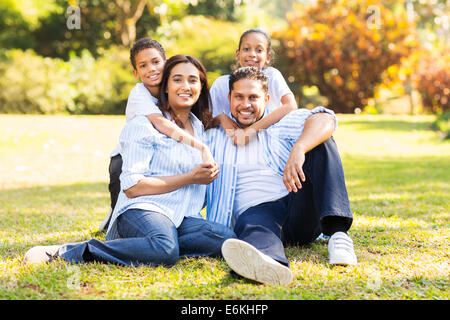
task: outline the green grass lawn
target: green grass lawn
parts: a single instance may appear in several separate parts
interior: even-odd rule
[[[449,220],[450,186],[450,143],[439,139],[435,133],[427,129],[434,118],[425,116],[372,116],[338,115],[339,127],[334,135],[342,157],[354,220],[350,233],[354,241],[359,264],[351,267],[330,267],[327,263],[327,244],[322,240],[308,246],[286,248],[295,279],[289,286],[269,286],[230,276],[226,263],[219,258],[183,259],[171,268],[142,266],[134,268],[105,264],[72,265],[62,261],[36,266],[24,266],[21,262],[25,251],[32,246],[80,241],[95,237],[104,240],[104,233],[98,232],[98,226],[108,210],[109,194],[107,189],[109,153],[115,146],[120,130],[124,123],[124,117],[97,116],[76,117],[60,116],[19,116],[1,115],[0,123],[0,299],[309,299],[449,299]]]

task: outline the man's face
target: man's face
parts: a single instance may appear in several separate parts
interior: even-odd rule
[[[264,113],[266,105],[269,99],[269,95],[265,91],[260,81],[247,79],[242,79],[235,82],[233,86],[233,89],[229,95],[231,113],[239,125],[245,128],[251,125],[262,117]]]

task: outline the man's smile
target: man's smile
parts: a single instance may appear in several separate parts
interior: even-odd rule
[[[240,114],[243,118],[247,118],[250,117],[254,114],[254,110],[253,109],[249,110],[250,109],[244,109],[246,110],[242,110],[238,111],[239,116]]]

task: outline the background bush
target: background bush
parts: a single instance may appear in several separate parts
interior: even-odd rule
[[[202,62],[208,72],[208,78],[210,86],[218,76],[230,73],[231,67],[235,62],[235,54],[241,33],[245,31],[245,27],[239,25],[231,22],[215,20],[209,17],[197,16],[189,16],[160,27],[154,36],[165,46],[168,56],[181,53],[194,56]]]
[[[437,116],[436,120],[432,123],[432,129],[437,131],[440,132],[440,135],[442,139],[450,139],[450,110],[448,110]]]
[[[450,48],[446,48],[448,54],[437,52],[428,52],[421,56],[421,60],[419,62],[416,77],[416,86],[421,96],[424,109],[427,111],[435,113],[440,113],[444,111],[450,111],[450,56],[448,53]]]
[[[96,59],[87,51],[83,51],[80,57],[74,55],[67,62],[57,58],[42,57],[30,50],[16,50],[3,51],[0,66],[0,113],[29,113],[48,114],[65,112],[73,114],[124,114],[128,94],[136,82],[132,75],[127,50],[121,50],[113,49],[105,52],[100,58]]]
[[[69,80],[69,63],[65,62],[60,59],[45,58],[38,55],[31,50],[22,51],[17,49],[3,52],[0,64],[0,94],[0,112],[5,113],[40,113],[47,114],[63,112],[69,106],[73,105],[73,99],[75,95],[75,91]]]
[[[66,112],[72,114],[124,114],[129,92],[137,81],[132,74],[132,69],[129,59],[129,48],[112,46],[107,49],[99,48],[96,56],[86,49],[77,54],[73,51],[65,61],[60,58],[42,57],[30,49],[23,51],[18,49],[4,50],[0,62],[0,71],[4,76],[0,77],[0,113],[41,113],[45,114]],[[240,35],[245,28],[234,23],[198,16],[188,16],[161,27],[156,31],[154,37],[164,45],[168,56],[180,53],[189,54],[198,58],[208,70],[209,85],[220,75],[229,73],[234,62],[234,55]],[[217,33],[224,36],[217,37]]]
[[[295,94],[301,107],[326,105],[338,112],[354,112],[420,113],[424,111],[439,114],[448,108],[449,99],[448,70],[449,50],[435,50],[449,44],[448,19],[448,0],[407,1],[381,0],[319,0],[315,1],[299,0],[189,0],[185,1],[161,0],[88,1],[58,0],[53,1],[31,0],[0,0],[0,112],[17,113],[48,113],[67,112],[75,114],[123,114],[129,89],[137,82],[131,75],[128,54],[129,47],[137,38],[150,37],[160,40],[169,55],[184,53],[196,56],[205,64],[211,84],[219,75],[229,73],[240,34],[248,28],[260,27],[272,34],[274,49],[278,52],[274,65],[282,72]],[[80,14],[80,28],[70,28],[66,23],[69,15],[67,6],[77,6]],[[416,40],[425,50],[416,50]]]
[[[391,65],[399,64],[402,57],[409,56],[416,43],[413,29],[408,22],[404,10],[396,10],[395,6],[389,7],[390,1],[373,0],[361,1],[336,1],[318,0],[316,6],[306,7],[294,4],[294,10],[287,15],[287,27],[275,33],[274,37],[280,41],[279,56],[284,65],[283,72],[290,81],[309,86],[317,86],[321,94],[327,98],[329,106],[337,112],[348,113],[353,113],[356,108],[362,108],[367,105],[368,100],[374,96],[376,86],[381,83],[383,72]],[[367,10],[373,7],[373,11]]]
[[[137,81],[132,74],[132,68],[129,59],[129,54],[127,50],[111,49],[105,52],[102,56],[96,59],[86,50],[82,52],[81,56],[72,56],[68,62],[69,68],[69,80],[76,93],[73,98],[73,103],[68,106],[68,112],[75,114],[124,114],[127,100],[130,91]]]

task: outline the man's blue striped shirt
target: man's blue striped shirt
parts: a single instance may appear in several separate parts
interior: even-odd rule
[[[210,148],[215,160],[220,166],[220,171],[217,179],[207,186],[207,219],[233,228],[236,218],[233,214],[234,199],[237,177],[237,148],[233,143],[232,139],[226,136],[226,132],[220,127],[206,130],[206,142]],[[334,111],[321,107],[317,107],[311,110],[305,109],[299,109],[291,112],[279,121],[268,128],[258,133],[258,138],[265,161],[272,171],[272,174],[277,175],[282,179],[283,171],[288,159],[293,146],[303,132],[304,124],[308,117],[316,113],[325,112],[334,115]],[[337,127],[337,120],[335,116],[335,128]]]

